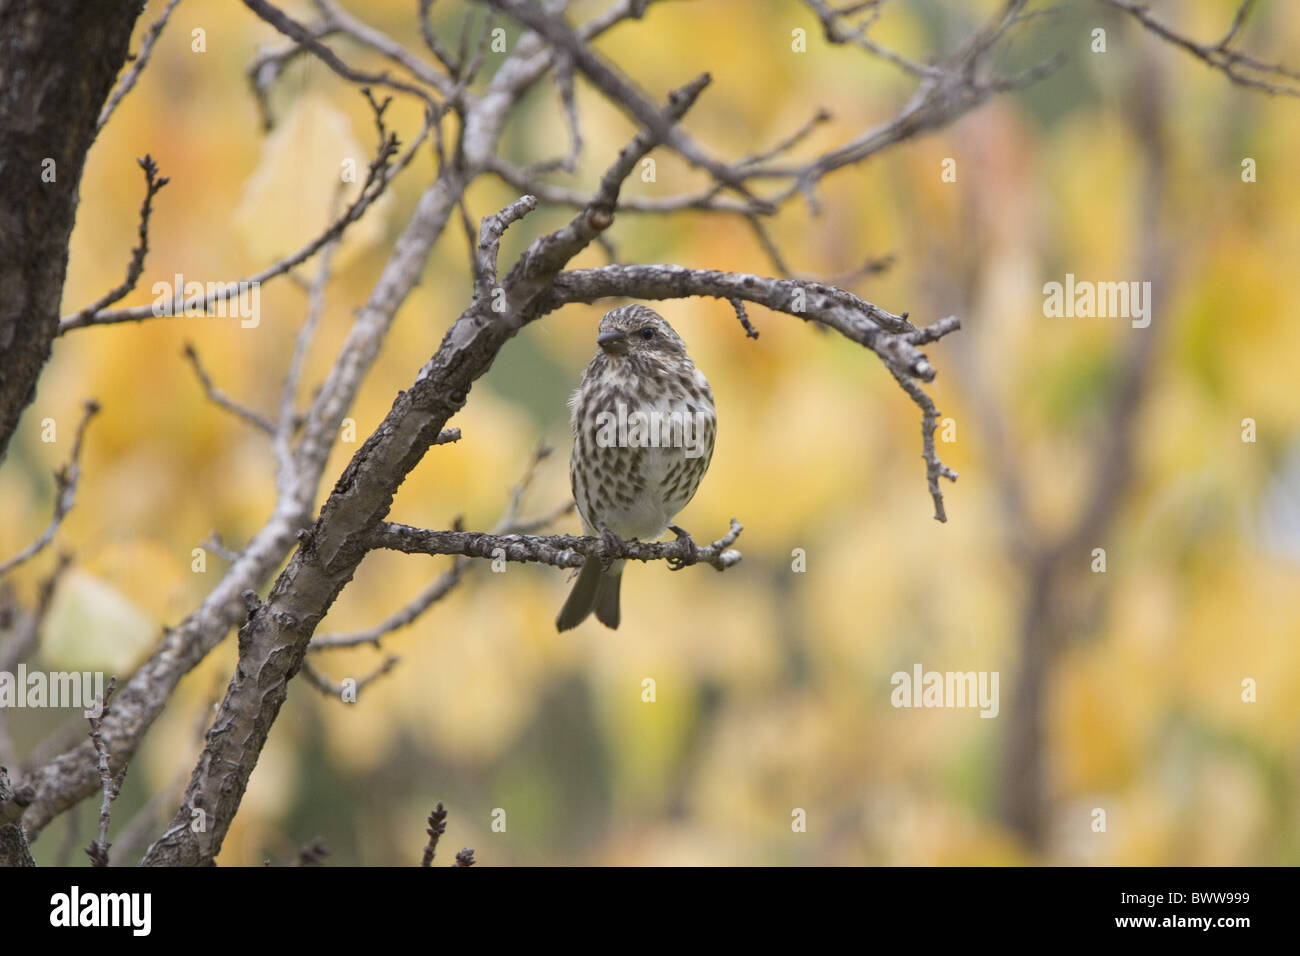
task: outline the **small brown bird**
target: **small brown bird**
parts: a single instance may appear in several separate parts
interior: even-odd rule
[[[693,550],[690,536],[670,523],[692,498],[710,462],[716,434],[716,418],[711,386],[686,353],[684,342],[662,316],[643,305],[627,305],[608,312],[598,325],[597,350],[570,402],[574,442],[570,465],[571,485],[585,535],[654,541],[670,529]],[[623,559],[605,565],[599,557],[588,557],[556,622],[560,632],[576,626],[594,611],[599,622],[616,629],[620,620],[620,589]]]

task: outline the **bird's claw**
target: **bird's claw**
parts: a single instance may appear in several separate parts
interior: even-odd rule
[[[670,570],[675,571],[696,564],[699,559],[697,546],[689,534],[678,526],[670,525],[668,530],[672,531],[676,537],[676,542],[681,546],[683,553],[679,556],[674,556],[667,558],[667,563]]]
[[[601,559],[602,571],[608,571],[612,565],[619,551],[623,549],[625,541],[602,524],[599,529],[602,542],[602,550]]]

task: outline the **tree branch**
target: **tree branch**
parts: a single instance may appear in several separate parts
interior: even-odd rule
[[[103,717],[109,706],[111,698],[116,686],[116,677],[111,677],[105,689],[103,700],[99,702],[100,717],[88,717],[90,725],[89,737],[97,755],[96,766],[102,786],[102,796],[99,814],[97,837],[85,850],[95,867],[105,867],[109,865],[108,852],[111,846],[107,839],[112,804],[117,798],[127,768],[123,765],[116,777],[110,767],[109,754],[101,733]]]
[[[6,766],[0,766],[0,867],[35,867],[21,819],[34,797],[34,789],[28,785],[12,787]]]
[[[208,398],[215,404],[268,435],[275,435],[277,426],[264,415],[236,401],[214,385],[209,374],[203,366],[192,343],[188,342],[183,347],[183,354],[189,361],[198,379]]]
[[[315,635],[307,650],[316,651],[353,647],[364,644],[370,644],[378,648],[382,637],[412,623],[459,584],[472,562],[468,557],[459,556],[452,563],[452,567],[437,577],[408,604],[376,626],[361,632],[337,634]],[[492,530],[492,534],[526,533],[546,527],[574,509],[574,502],[569,500],[549,513],[530,519],[520,518],[522,499],[534,476],[540,463],[551,454],[551,449],[540,445],[534,453],[522,478],[512,489],[506,510]],[[459,519],[454,526],[454,530],[460,530]]]
[[[0,642],[0,672],[13,673],[17,667],[37,646],[41,627],[48,614],[59,582],[71,564],[71,555],[61,554],[55,567],[40,583],[34,608],[29,612],[24,612],[9,603],[11,593],[7,587],[0,594],[0,630],[8,630],[8,634]],[[7,727],[8,708],[0,708],[0,765],[16,762],[17,752]]]
[[[696,548],[696,562],[689,561],[691,553],[681,540],[662,542],[621,541],[617,547],[607,547],[602,538],[567,535],[538,536],[426,530],[389,522],[381,523],[368,538],[368,546],[416,554],[445,554],[520,562],[540,563],[562,568],[581,567],[586,557],[597,557],[607,561],[623,559],[645,562],[660,560],[708,564],[720,571],[739,563],[742,555],[731,547],[743,529],[739,522],[732,518],[729,532],[709,545]]]
[[[213,291],[198,295],[184,302],[172,314],[184,314],[196,310],[207,312],[217,304],[237,294],[241,288],[256,286],[285,274],[342,236],[346,229],[360,217],[385,190],[389,184],[410,162],[435,121],[433,115],[429,114],[420,133],[407,151],[393,164],[392,159],[400,146],[396,135],[388,133],[382,124],[382,118],[377,118],[381,132],[381,139],[376,157],[371,161],[366,179],[357,197],[342,215],[304,247],[253,275],[236,281],[216,284]],[[152,304],[114,310],[98,308],[96,304],[64,317],[59,324],[59,335],[80,327],[143,320],[160,317]]]
[[[540,313],[539,305],[556,272],[608,225],[612,214],[601,215],[598,207],[581,211],[568,225],[533,242],[504,280],[503,290],[511,311],[500,313],[478,295],[448,332],[434,357],[421,370],[412,387],[398,396],[385,419],[354,456],[333,489],[318,518],[267,597],[249,617],[240,634],[240,662],[215,719],[182,804],[169,828],[145,855],[145,865],[193,865],[210,861],[217,853],[287,691],[287,683],[300,669],[313,632],[369,549],[370,534],[387,515],[396,489],[438,436],[449,418],[465,404],[471,384],[485,372],[505,342]],[[629,169],[658,135],[637,136],[635,149],[624,150],[614,167]],[[204,808],[210,823],[205,832],[195,834],[189,825],[193,808]],[[609,174],[602,182],[601,195],[615,202],[618,185]],[[690,101],[674,97],[665,110],[665,118],[681,114]],[[459,197],[448,196],[447,216]]]
[[[0,579],[39,553],[50,544],[66,516],[75,504],[77,487],[80,477],[80,455],[85,434],[90,421],[100,410],[99,404],[93,400],[85,402],[82,418],[76,430],[68,463],[55,473],[56,487],[54,514],[49,524],[39,538],[8,560],[0,564]]]
[[[356,72],[319,41],[341,33],[375,51],[445,98],[427,117],[420,141],[453,108],[460,116],[460,141],[442,157],[438,179],[426,190],[320,391],[304,415],[286,414],[283,399],[276,430],[278,502],[266,526],[239,555],[203,606],[165,637],[153,656],[122,689],[101,731],[111,760],[127,759],[177,683],[247,611],[240,595],[258,589],[300,540],[301,546],[241,632],[241,670],[231,684],[172,827],[149,851],[147,862],[207,862],[215,856],[288,683],[299,668],[316,627],[377,536],[392,532],[406,547],[458,555],[450,571],[391,619],[412,619],[457,581],[468,556],[495,542],[509,558],[567,565],[601,539],[525,536],[523,524],[485,536],[458,531],[424,532],[384,523],[396,487],[429,447],[447,436],[446,421],[465,404],[470,387],[519,328],[564,304],[609,296],[648,298],[707,295],[730,301],[746,334],[756,334],[744,303],[756,303],[831,327],[876,353],[923,410],[927,472],[939,517],[938,477],[955,477],[933,454],[934,405],[914,380],[932,381],[935,371],[920,349],[958,327],[951,317],[924,329],[833,286],[802,279],[774,279],[669,266],[634,266],[561,272],[577,253],[605,237],[617,210],[660,212],[687,207],[755,215],[802,191],[808,196],[820,176],[957,117],[991,94],[1038,78],[1050,63],[1007,77],[982,75],[984,58],[1021,17],[1024,0],[1013,0],[953,56],[933,66],[898,64],[921,80],[921,89],[894,120],[833,152],[804,162],[781,163],[825,117],[821,114],[774,146],[731,163],[711,157],[676,125],[709,79],[703,75],[659,107],[587,45],[604,30],[644,13],[648,0],[618,0],[591,21],[572,27],[562,18],[562,5],[491,1],[529,27],[479,93],[468,89],[484,53],[487,24],[472,59],[470,19],[458,59],[437,57],[449,70],[446,76],[329,0],[317,0],[323,23],[305,27],[262,0],[245,4],[348,80],[386,85],[429,100],[428,92],[387,75]],[[475,254],[477,278],[471,302],[411,386],[353,458],[308,533],[317,486],[338,427],[398,310],[419,277],[429,250],[481,172],[536,177],[539,167],[516,170],[497,156],[500,132],[527,89],[553,67],[570,139],[570,161],[582,146],[572,79],[576,72],[643,127],[590,195],[547,185],[541,199],[573,205],[578,212],[565,227],[536,239],[502,280],[497,267],[501,232],[537,204],[530,194],[482,224]],[[622,181],[658,143],[673,149],[714,178],[703,192],[681,197],[619,199]],[[26,820],[33,831],[95,789],[82,745],[35,772],[39,795]],[[419,141],[390,169],[380,115],[381,156],[353,206],[315,242],[248,281],[266,281],[331,246],[413,155]],[[66,318],[60,329],[151,317],[149,306]],[[631,544],[636,560],[680,559],[677,543]],[[190,806],[204,806],[219,823],[205,836],[184,833]],[[866,25],[842,36],[876,55],[886,55],[863,43]],[[297,367],[313,322],[302,330],[290,369]],[[753,185],[768,179],[778,184],[771,196],[756,196]],[[185,305],[207,309],[220,298],[201,296]],[[726,547],[708,563],[732,564]],[[498,291],[504,293],[505,312],[492,308]],[[419,9],[427,40],[428,2]]]
[[[36,395],[36,385],[59,329],[58,311],[64,290],[70,238],[79,203],[79,188],[87,152],[96,135],[101,109],[127,56],[132,31],[144,5],[137,0],[109,0],[89,5],[73,0],[11,0],[0,6],[0,45],[3,49],[0,109],[0,164],[7,179],[0,203],[0,343],[0,462],[4,459],[21,414]]]
[[[319,60],[344,79],[365,86],[382,86],[413,95],[425,103],[430,111],[438,111],[438,105],[425,89],[394,78],[386,73],[373,74],[353,69],[345,63],[331,50],[320,41],[316,33],[265,0],[243,0],[245,6],[280,32],[312,52]]]
[[[355,695],[354,700],[358,700],[362,690],[371,683],[390,672],[399,662],[400,658],[390,655],[376,668],[370,673],[356,680],[351,689],[334,682],[320,672],[307,660],[303,660],[302,673],[308,684],[329,698],[341,701],[349,690]]]
[[[298,445],[294,450],[292,471],[278,477],[275,509],[201,605],[179,625],[166,631],[157,649],[116,695],[115,706],[104,722],[103,735],[114,760],[127,760],[166,704],[177,683],[219,643],[231,626],[248,617],[242,594],[260,588],[291,551],[301,529],[309,522],[320,478],[342,420],[374,360],[394,316],[417,281],[429,252],[444,228],[469,179],[476,175],[484,158],[494,154],[509,112],[552,64],[552,53],[533,37],[522,37],[494,75],[486,93],[467,104],[458,152],[466,158],[463,168],[443,167],[435,181],[425,189],[365,305],[360,310],[330,372],[306,415]],[[29,834],[37,834],[52,818],[94,793],[98,784],[89,743],[67,743],[63,753],[42,759],[29,776],[37,795],[23,822]],[[640,9],[640,0],[620,0],[578,30],[584,39],[594,38]],[[267,272],[279,275],[325,246],[343,230],[337,227]],[[408,163],[435,118],[426,115],[426,129],[384,180],[385,184]],[[431,430],[421,447],[458,434],[457,430]],[[336,227],[360,215],[356,207]]]
[[[142,40],[140,52],[136,55],[130,68],[119,80],[102,110],[97,121],[97,129],[102,130],[121,101],[134,87],[148,63],[157,39],[167,24],[179,0],[169,0],[162,14],[146,31]]]
[[[1151,14],[1146,4],[1130,0],[1101,0],[1107,4],[1128,14],[1146,30],[1169,43],[1190,53],[1212,68],[1227,76],[1233,84],[1277,95],[1300,97],[1300,71],[1281,64],[1264,62],[1250,55],[1231,49],[1230,45],[1236,40],[1254,4],[1254,0],[1245,0],[1240,4],[1228,33],[1218,43],[1200,43],[1177,31]]]

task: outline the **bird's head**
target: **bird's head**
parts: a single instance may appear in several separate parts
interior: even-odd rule
[[[684,343],[666,319],[650,308],[636,303],[611,310],[601,320],[598,328],[597,343],[602,353],[610,358],[628,358],[645,360],[660,364],[687,358]]]

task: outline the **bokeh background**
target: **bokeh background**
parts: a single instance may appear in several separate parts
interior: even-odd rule
[[[661,305],[714,387],[721,427],[710,473],[679,522],[705,542],[741,519],[743,563],[727,572],[634,565],[625,578],[623,627],[554,632],[567,576],[554,568],[477,566],[451,595],[383,645],[315,658],[333,680],[368,673],[391,652],[401,664],[347,705],[295,680],[219,859],[224,865],[287,861],[320,836],[336,865],[418,862],[428,811],[441,800],[451,815],[439,859],[471,845],[483,864],[1288,864],[1300,863],[1300,401],[1297,397],[1300,101],[1245,91],[1094,3],[1082,3],[1041,24],[1007,54],[1022,65],[1055,48],[1069,55],[1060,71],[1029,90],[996,97],[955,124],[828,177],[820,217],[794,202],[771,225],[794,270],[835,277],[873,256],[894,255],[893,266],[849,285],[865,298],[924,323],[956,313],[964,329],[927,350],[940,373],[931,390],[952,428],[938,450],[962,477],[945,489],[950,522],[934,522],[920,455],[919,413],[871,353],[787,316],[751,309],[760,339],[746,340],[726,303],[690,299]],[[265,521],[274,490],[268,441],[206,400],[180,350],[193,341],[221,389],[270,412],[306,302],[303,290],[283,279],[263,287],[261,325],[188,317],[77,331],[60,339],[0,475],[0,555],[40,534],[83,399],[104,405],[87,438],[78,501],[51,551],[13,577],[27,599],[62,549],[75,553],[31,666],[129,673],[218,579],[221,559],[194,574],[191,551],[214,530],[238,546]],[[190,0],[180,5],[143,78],[90,152],[62,311],[73,311],[118,282],[133,241],[142,186],[135,158],[149,152],[172,181],[157,199],[149,264],[131,305],[172,274],[232,280],[300,246],[327,220],[341,158],[370,155],[374,125],[362,97],[311,59],[298,60],[270,98],[277,126],[265,136],[243,70],[273,33],[239,4]],[[665,3],[597,43],[657,96],[707,68],[715,79],[686,125],[718,153],[738,157],[777,142],[823,106],[834,115],[802,150],[826,149],[895,114],[914,88],[909,77],[853,48],[830,47],[803,6],[782,0]],[[454,421],[465,439],[433,450],[400,490],[391,518],[426,527],[491,528],[539,441],[556,447],[527,494],[525,512],[543,513],[567,497],[567,398],[591,355],[602,306],[564,308],[515,338]],[[352,412],[359,441],[378,423],[468,300],[466,241],[453,220],[393,328]],[[232,635],[187,678],[131,766],[114,820],[171,816],[236,657]],[[322,377],[434,165],[427,149],[341,246],[305,383]],[[622,259],[771,274],[774,268],[743,219],[715,214],[621,215],[611,233]],[[1154,249],[1169,268],[1148,330],[1121,319],[1044,317],[1042,284],[1063,279],[1139,280]],[[369,628],[410,599],[451,560],[372,554],[320,630]],[[890,675],[920,663],[927,669],[1000,673],[1000,714],[892,708]],[[872,36],[911,54],[949,49],[996,3],[892,2]],[[521,164],[564,154],[567,138],[554,86],[542,82],[509,128],[503,152]],[[578,173],[555,180],[588,189],[634,129],[578,80],[587,149]],[[1243,45],[1265,57],[1300,62],[1300,6],[1265,2],[1254,14]],[[1033,827],[1009,809],[1024,720],[1037,720],[1043,804]],[[37,860],[82,862],[95,810],[88,802],[35,843]],[[1190,0],[1157,10],[1198,38],[1222,35],[1237,5],[1229,0]],[[1132,470],[1105,498],[1105,521],[1079,523],[1118,428],[1132,451]],[[352,11],[419,49],[411,0],[374,0]],[[1032,715],[1015,706],[1028,640],[1051,648]],[[629,194],[672,195],[701,181],[662,149],[657,183],[628,182]],[[26,755],[68,715],[14,711],[9,730]],[[1137,336],[1156,336],[1136,402],[1115,402]],[[485,179],[467,197],[472,216],[491,214],[516,193]],[[509,233],[503,258],[567,213],[546,207]],[[398,101],[389,118],[407,140],[419,129],[415,109]],[[324,477],[322,498],[358,445],[339,444]],[[434,20],[454,37],[465,6],[447,0]],[[1033,547],[1072,540],[1045,571]],[[1155,97],[1159,122],[1135,118],[1138,97]],[[1025,620],[1045,593],[1048,622],[1036,631]],[[1164,144],[1161,176],[1146,176],[1154,143]],[[41,442],[41,419],[59,422],[59,442]],[[1095,26],[1108,30],[1108,52],[1090,52]],[[791,52],[793,28],[808,30],[808,52]],[[1257,161],[1258,182],[1242,182],[1242,158]],[[806,810],[808,832],[792,832],[793,809]],[[193,29],[206,30],[206,53],[191,52]],[[957,159],[957,182],[939,176],[946,157]]]

